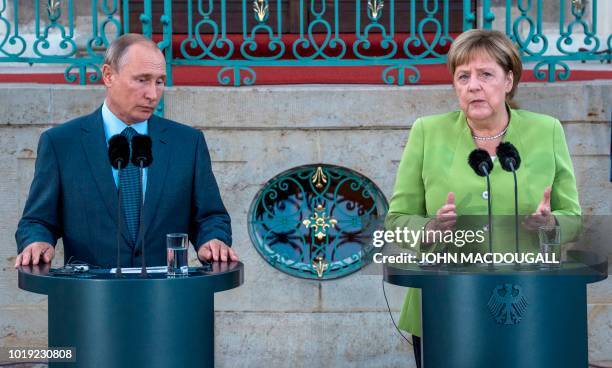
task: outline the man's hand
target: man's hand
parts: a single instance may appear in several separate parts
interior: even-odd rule
[[[26,246],[22,252],[17,256],[14,267],[25,266],[30,264],[37,265],[41,262],[44,263],[50,263],[54,257],[54,248],[51,244],[44,242],[35,242]]]
[[[523,224],[526,229],[533,231],[537,231],[540,227],[547,226],[553,226],[556,222],[553,215],[551,213],[551,209],[550,198],[552,187],[547,187],[544,192],[543,198],[539,204],[535,212],[530,215],[525,217]]]
[[[212,239],[201,246],[198,251],[198,258],[202,261],[218,261],[227,262],[229,256],[229,260],[234,261],[238,261],[238,257],[235,251],[230,247],[221,241],[216,239]]]
[[[427,223],[426,230],[430,231],[435,230],[452,230],[455,225],[457,216],[456,212],[455,201],[455,197],[453,192],[449,192],[447,196],[447,200],[445,204],[437,211],[436,218],[431,221]]]

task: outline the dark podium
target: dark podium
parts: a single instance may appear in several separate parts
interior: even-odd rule
[[[384,280],[391,284],[422,289],[422,346],[423,368],[584,368],[588,367],[587,310],[586,285],[607,278],[608,263],[606,258],[592,253],[580,251],[570,252],[567,260],[560,268],[543,270],[535,267],[517,270],[514,265],[501,265],[492,269],[483,265],[468,265],[420,266],[415,264],[395,265],[384,265]]]
[[[168,278],[165,273],[150,274],[148,279],[139,278],[139,274],[125,274],[126,278],[118,279],[107,271],[95,270],[79,276],[52,276],[48,266],[27,266],[19,268],[18,283],[21,289],[48,295],[48,348],[75,347],[76,362],[61,362],[49,363],[51,367],[214,367],[214,293],[237,287],[243,283],[243,264],[239,262],[214,262],[207,268],[191,269],[188,277]]]

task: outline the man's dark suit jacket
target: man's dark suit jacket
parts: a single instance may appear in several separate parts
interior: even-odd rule
[[[44,132],[40,138],[34,176],[25,208],[16,233],[16,239],[19,253],[31,242],[42,241],[55,245],[58,238],[63,238],[65,261],[72,259],[103,267],[114,267],[117,262],[117,191],[110,164],[101,111],[100,108],[90,115],[81,117]],[[188,233],[191,242],[197,247],[214,238],[231,245],[231,229],[230,218],[223,204],[211,167],[209,153],[202,133],[196,129],[152,115],[148,123],[148,133],[152,140],[153,161],[149,169],[143,212],[145,253],[147,266],[166,265],[166,251],[165,238],[167,233],[178,232]],[[140,235],[136,245],[131,244],[123,215],[121,215],[121,263],[122,267],[139,266],[141,262]]]

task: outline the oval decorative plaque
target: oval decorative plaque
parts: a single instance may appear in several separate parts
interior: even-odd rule
[[[249,234],[254,245],[262,257],[272,266],[288,274],[302,278],[322,280],[338,278],[353,273],[367,264],[374,249],[371,239],[372,233],[383,221],[388,209],[388,203],[381,191],[371,180],[352,170],[337,166],[321,164],[296,167],[286,171],[269,180],[255,197],[249,211]]]

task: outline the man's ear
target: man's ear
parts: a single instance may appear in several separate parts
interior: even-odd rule
[[[102,80],[106,87],[111,87],[114,79],[115,75],[113,68],[108,64],[104,64],[102,67]]]

